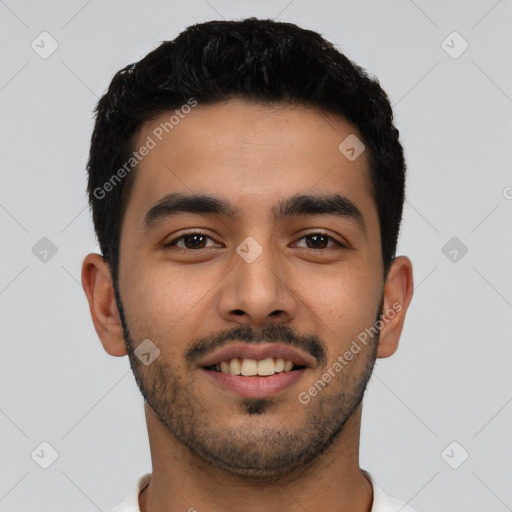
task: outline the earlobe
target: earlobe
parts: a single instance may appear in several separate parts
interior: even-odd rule
[[[382,326],[379,339],[379,343],[377,357],[384,358],[391,356],[396,352],[403,327],[407,310],[413,295],[413,281],[412,264],[408,257],[402,256],[395,258],[392,264],[387,277],[384,289],[384,298],[382,316]]]
[[[95,329],[106,352],[113,356],[122,356],[127,354],[125,342],[123,336],[123,330],[118,309],[115,299],[110,269],[108,265],[100,254],[91,253],[86,256],[83,262],[81,275],[82,285],[89,304],[90,312]]]

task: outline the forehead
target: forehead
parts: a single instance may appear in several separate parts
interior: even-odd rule
[[[168,112],[143,124],[136,139],[135,149],[146,145],[151,148],[136,167],[125,222],[140,224],[146,212],[160,199],[169,193],[208,194],[229,198],[232,203],[238,204],[241,214],[254,215],[271,208],[284,197],[298,194],[331,193],[338,192],[358,203],[361,210],[372,208],[372,186],[368,169],[369,157],[365,150],[358,158],[351,160],[338,147],[346,140],[362,140],[361,135],[353,125],[341,117],[303,106],[278,105],[270,106],[238,100],[232,100],[210,106],[199,106],[181,111]]]

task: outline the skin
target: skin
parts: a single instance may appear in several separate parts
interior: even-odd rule
[[[153,465],[152,481],[138,499],[143,512],[194,510],[264,512],[318,510],[370,512],[373,496],[371,485],[358,466],[362,394],[376,357],[387,358],[396,351],[413,288],[412,264],[404,255],[395,259],[385,280],[381,252],[379,222],[369,174],[367,152],[350,162],[337,148],[349,134],[360,135],[355,127],[342,118],[303,107],[281,105],[277,108],[233,100],[191,111],[139,164],[121,228],[119,287],[127,330],[125,339],[109,268],[98,253],[85,256],[81,278],[96,331],[107,353],[114,356],[129,355],[140,389],[146,394],[145,410]],[[243,326],[258,334],[267,327],[288,327],[296,338],[293,346],[305,349],[301,338],[311,333],[323,354],[292,386],[252,408],[250,403],[212,382],[198,366],[184,357],[198,342]],[[157,201],[170,192],[210,194],[229,199],[241,212],[238,218],[183,213],[144,231],[143,216]],[[280,200],[296,194],[331,194],[335,191],[350,199],[362,213],[365,229],[355,220],[321,215],[291,217],[274,224],[270,209]],[[373,325],[380,312],[391,310],[398,303],[402,309],[384,323],[379,336],[359,353],[307,404],[298,403],[298,394],[309,389],[365,329]],[[148,337],[162,351],[150,366],[143,366],[133,354],[134,347]],[[250,235],[264,250],[256,260],[249,264],[235,252],[238,245]],[[211,238],[202,239],[201,249],[161,246],[183,235],[199,231]],[[145,124],[140,131],[138,148],[168,114]],[[322,239],[318,247],[302,237],[320,230],[347,247]],[[307,451],[313,441],[318,449]]]

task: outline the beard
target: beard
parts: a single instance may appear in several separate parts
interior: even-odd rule
[[[194,389],[193,379],[186,373],[177,369],[187,366],[171,364],[162,357],[158,357],[148,366],[144,366],[134,353],[136,346],[129,330],[118,291],[114,285],[116,298],[131,367],[141,394],[169,433],[190,451],[208,465],[243,479],[263,481],[284,477],[311,467],[334,442],[351,416],[360,410],[362,400],[376,360],[379,332],[357,355],[357,361],[353,360],[340,371],[326,389],[321,389],[308,405],[305,420],[297,423],[293,412],[287,417],[283,417],[279,424],[270,426],[265,415],[279,408],[278,397],[241,399],[237,403],[240,413],[252,420],[234,428],[220,424],[210,413],[202,398]],[[276,341],[300,348],[315,356],[320,368],[327,369],[326,349],[317,335],[300,336],[284,325],[273,325],[258,331],[246,325],[192,342],[183,356],[188,363],[230,340],[252,343]],[[382,309],[382,300],[379,311],[378,320]]]

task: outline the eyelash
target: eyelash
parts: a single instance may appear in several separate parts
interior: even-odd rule
[[[333,248],[340,249],[345,249],[348,247],[341,243],[327,233],[320,231],[316,231],[305,234],[297,240],[303,240],[303,239],[317,235],[320,235],[327,238],[334,243],[337,247]],[[170,248],[178,242],[187,238],[195,235],[199,235],[213,240],[210,236],[204,233],[200,232],[190,232],[192,233],[187,233],[176,238],[169,242],[164,244],[162,248]],[[183,248],[179,247],[180,250],[187,251],[198,251],[205,248],[193,249]],[[316,251],[321,250],[326,250],[330,248],[328,246],[327,248],[311,249]]]

